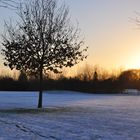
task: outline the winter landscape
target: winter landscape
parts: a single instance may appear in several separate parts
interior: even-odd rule
[[[140,140],[140,34],[140,0],[93,0],[89,1],[83,0],[0,0],[0,140]]]
[[[126,140],[139,140],[140,134],[140,96],[136,95],[124,95],[120,94],[116,95],[102,94],[91,94],[67,91],[48,91],[44,92],[43,97],[43,103],[44,109],[36,109],[37,102],[38,96],[37,92],[2,92],[1,90],[0,95],[0,140],[13,140],[17,139],[24,140],[24,139],[29,140]]]

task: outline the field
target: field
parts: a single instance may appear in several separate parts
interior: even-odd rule
[[[140,140],[140,96],[136,95],[125,95],[117,94],[119,95],[99,94],[101,95],[93,94],[87,94],[75,92],[65,91],[48,91],[44,93],[44,98],[43,103],[44,109],[36,109],[38,96],[37,92],[0,92],[0,140],[63,140]]]

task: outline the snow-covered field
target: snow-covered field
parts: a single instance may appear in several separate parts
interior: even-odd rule
[[[49,91],[45,92],[43,101],[44,109],[40,110],[36,109],[37,104],[38,96],[37,92],[0,92],[0,140],[140,140],[140,96],[136,95],[115,95],[103,94],[99,95],[95,94],[86,94],[74,92],[66,91]]]

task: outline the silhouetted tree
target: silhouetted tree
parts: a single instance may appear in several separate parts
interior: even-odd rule
[[[84,67],[77,69],[77,75],[78,73],[77,78],[84,81],[91,81],[93,78],[93,70],[92,66],[91,66],[87,64],[85,64]]]
[[[124,71],[120,74],[119,79],[120,80],[126,82],[135,81],[139,79],[139,74],[138,70],[126,70],[128,71]]]
[[[25,73],[22,69],[18,78],[18,81],[25,82],[27,81],[27,77],[26,72]]]
[[[96,82],[98,81],[98,74],[96,70],[95,71],[93,77],[93,81]]]
[[[10,67],[11,69],[24,70],[26,73],[31,74],[33,73],[38,75],[40,80],[40,88],[39,95],[38,108],[42,108],[42,88],[43,74],[47,73],[52,70],[55,73],[60,73],[63,67],[71,67],[83,60],[87,57],[85,53],[87,50],[87,48],[80,48],[84,46],[84,42],[80,37],[80,32],[78,27],[76,28],[71,25],[69,15],[69,9],[63,4],[62,6],[58,7],[56,0],[33,0],[26,3],[22,4],[18,13],[20,19],[18,22],[16,27],[11,26],[11,25],[6,23],[7,35],[3,35],[3,44],[4,48],[1,53],[5,56],[5,61],[4,65]]]

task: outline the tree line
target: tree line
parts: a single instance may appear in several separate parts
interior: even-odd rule
[[[63,75],[60,76],[56,79],[55,79],[50,76],[43,75],[42,91],[43,90],[71,90],[84,92],[97,93],[120,93],[125,89],[130,89],[128,88],[136,89],[140,89],[140,70],[135,70],[135,69],[123,71],[118,74],[117,77],[114,73],[114,75],[110,74],[111,75],[102,72],[102,73],[97,70],[97,69],[92,70],[94,71],[90,70],[90,73],[86,71],[84,71],[80,74],[74,77],[67,77]],[[30,90],[32,91],[39,90],[39,79],[38,79],[31,77],[32,78],[27,77],[24,73],[20,73],[19,77],[18,79],[14,79],[10,77],[2,77],[1,75],[0,82],[0,90],[13,90],[13,91],[17,90],[22,91],[26,91]]]

